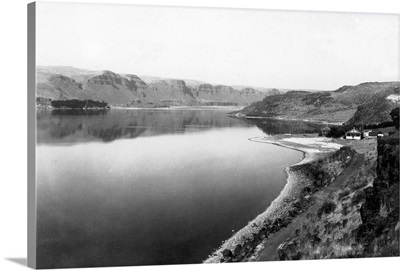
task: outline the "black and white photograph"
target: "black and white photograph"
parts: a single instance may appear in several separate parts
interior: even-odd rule
[[[311,261],[328,260],[333,264],[340,259],[399,258],[399,189],[400,15],[395,13],[362,12],[170,5],[38,1],[24,5],[27,16],[27,159],[27,267],[40,269],[134,266],[157,266],[202,264],[206,266],[221,264],[270,267],[279,267],[278,261]],[[22,261],[9,256],[8,261]]]
[[[36,50],[36,267],[55,268],[241,262],[399,256],[398,149],[399,54],[398,15],[392,15],[170,7],[100,4],[39,2],[35,4]]]

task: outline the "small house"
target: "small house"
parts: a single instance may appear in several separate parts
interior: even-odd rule
[[[364,130],[363,132],[364,138],[369,138],[370,134],[371,131],[372,133],[372,130]]]
[[[326,127],[322,128],[321,131],[322,136],[327,136],[331,130],[327,125]]]
[[[347,132],[346,131],[345,138],[346,139],[357,140],[361,140],[361,137],[362,133],[354,128],[353,129]]]
[[[383,137],[384,135],[385,134],[381,131],[377,130],[378,131],[372,131],[369,133],[369,137],[372,138]]]

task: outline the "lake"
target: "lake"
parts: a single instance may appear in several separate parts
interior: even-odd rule
[[[225,240],[265,210],[278,195],[286,183],[285,168],[301,160],[302,153],[273,145],[250,142],[249,138],[269,133],[251,122],[229,117],[224,110],[112,110],[108,111],[37,111],[37,262],[39,268],[169,264],[200,263]]]

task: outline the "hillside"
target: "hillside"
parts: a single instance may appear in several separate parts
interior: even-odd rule
[[[394,108],[399,106],[397,102],[387,97],[385,92],[384,96],[383,94],[378,94],[369,100],[365,103],[359,106],[356,112],[352,118],[346,122],[347,125],[351,125],[356,126],[354,125],[371,124],[378,124],[383,122],[387,122],[391,121],[389,114]],[[390,97],[399,96],[399,89],[395,90],[397,95],[391,94]]]
[[[277,92],[272,90],[266,93],[250,87],[238,90],[226,85],[214,85],[192,80],[166,79],[155,77],[146,76],[144,81],[138,75],[128,74],[120,74],[109,71],[94,71],[74,68],[72,67],[59,67],[39,66],[37,69],[37,97],[48,98],[54,100],[77,99],[88,99],[104,101],[112,105],[140,107],[183,105],[247,105],[253,102],[261,100],[270,94],[277,94]]]
[[[357,124],[362,123],[367,124],[371,124],[389,121],[388,112],[398,105],[392,100],[386,98],[391,95],[399,95],[399,82],[372,82],[370,83],[364,83],[354,86],[344,86],[334,91],[315,92],[301,91],[290,91],[284,94],[270,96],[243,109],[240,113],[246,116],[253,116],[270,117],[288,119],[297,119],[335,122]]]

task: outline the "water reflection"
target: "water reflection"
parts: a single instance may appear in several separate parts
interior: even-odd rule
[[[214,110],[115,110],[106,111],[102,110],[97,111],[71,110],[66,111],[58,110],[52,111],[41,111],[37,113],[37,141],[39,144],[46,143],[72,143],[92,141],[101,141],[108,142],[123,138],[136,138],[140,136],[155,136],[165,134],[190,132],[225,127],[244,127],[255,126],[251,123],[232,118],[226,116],[226,111]]]
[[[86,110],[82,109],[71,109],[69,110],[53,110],[51,111],[51,115],[55,116],[56,115],[102,115],[107,114],[108,110],[102,109],[95,109],[89,110],[91,109]],[[43,114],[43,111],[39,113]]]
[[[293,134],[316,133],[318,133],[323,126],[323,125],[317,123],[302,121],[283,120],[267,119],[246,119],[247,122],[254,124],[263,131],[266,135],[284,134],[288,133]]]
[[[129,140],[118,140],[108,143],[86,143],[70,145],[41,145],[37,147],[37,259],[39,268],[60,268],[75,267],[199,263],[225,240],[231,236],[232,230],[237,231],[266,209],[281,191],[286,182],[285,167],[298,162],[302,153],[273,145],[254,143],[248,137],[262,136],[262,132],[255,126],[248,128],[216,128],[201,132],[145,137]]]
[[[263,135],[262,130],[266,133],[294,132],[293,127],[300,124],[278,121],[269,121],[260,123],[227,117],[227,111],[215,110],[140,110],[70,111],[38,112],[37,184],[37,259],[39,268],[138,265],[192,263],[200,263],[224,240],[230,237],[233,230],[237,231],[266,209],[281,191],[286,182],[285,167],[299,161],[302,153],[273,145],[250,142],[248,138]],[[78,143],[97,140],[97,143]],[[137,138],[124,140],[120,138]]]

